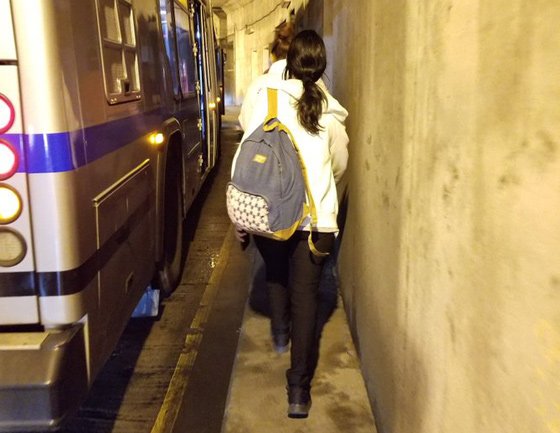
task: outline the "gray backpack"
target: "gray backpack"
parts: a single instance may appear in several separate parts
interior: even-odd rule
[[[305,168],[296,144],[289,129],[277,119],[277,89],[268,88],[268,113],[263,124],[259,127],[241,143],[232,178],[228,184],[226,193],[228,214],[233,223],[246,232],[279,240],[288,240],[296,230],[307,221],[311,223],[311,227],[316,226],[316,211],[308,186]],[[315,254],[324,255],[313,247],[310,230],[309,242],[310,248]]]

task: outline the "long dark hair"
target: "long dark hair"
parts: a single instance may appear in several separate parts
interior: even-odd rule
[[[323,103],[326,102],[326,96],[316,83],[322,76],[326,68],[327,63],[326,56],[326,49],[322,39],[314,30],[304,30],[297,34],[292,41],[287,56],[287,71],[289,77],[298,79],[303,81],[304,91],[297,103],[297,113],[299,122],[306,130],[312,134],[318,134],[322,128],[319,123],[319,120],[323,110]]]

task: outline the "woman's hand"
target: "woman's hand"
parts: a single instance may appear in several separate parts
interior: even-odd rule
[[[236,226],[235,227],[235,235],[238,241],[239,241],[242,243],[244,243],[248,241],[249,239],[249,234],[244,230]]]

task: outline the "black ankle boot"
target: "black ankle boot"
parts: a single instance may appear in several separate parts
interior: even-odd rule
[[[290,337],[288,332],[283,332],[281,333],[277,332],[273,332],[272,337],[274,349],[277,353],[284,353],[288,351],[289,347],[289,343]]]
[[[307,418],[311,405],[311,399],[309,390],[302,387],[292,386],[287,387],[288,393],[288,400],[289,404],[288,411],[288,417],[293,418]]]

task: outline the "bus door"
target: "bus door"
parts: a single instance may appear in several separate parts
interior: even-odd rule
[[[201,184],[204,160],[202,122],[197,93],[197,87],[199,72],[195,52],[194,21],[193,23],[194,7],[185,0],[159,0],[162,29],[166,51],[169,61],[174,97],[172,113],[180,123],[183,134],[184,192],[184,205],[186,210],[194,198]]]
[[[216,157],[215,156],[218,130],[218,125],[216,93],[216,84],[213,78],[215,67],[213,47],[208,45],[213,42],[209,37],[209,32],[213,31],[208,26],[208,18],[205,6],[196,1],[194,4],[194,21],[195,31],[196,53],[199,80],[198,85],[202,125],[203,161],[203,174],[214,165]]]

